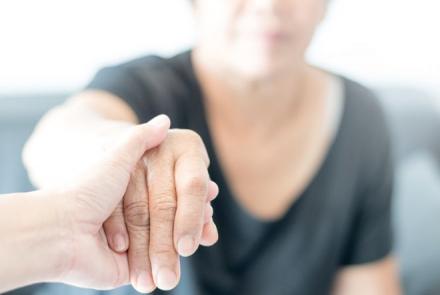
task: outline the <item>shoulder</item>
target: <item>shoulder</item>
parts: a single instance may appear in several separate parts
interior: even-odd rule
[[[342,258],[344,266],[364,264],[380,260],[389,254],[392,239],[390,221],[391,203],[394,175],[391,153],[392,153],[390,135],[386,117],[379,98],[374,91],[363,85],[347,78],[341,77],[344,90],[345,108],[343,122],[340,127],[341,134],[337,151],[337,155],[334,159],[336,173],[343,175],[344,186],[351,187],[349,198],[344,200],[347,205],[347,209],[352,219],[349,225],[347,244]]]
[[[86,88],[104,90],[112,93],[124,100],[135,112],[141,122],[147,121],[152,117],[158,114],[163,113],[168,114],[176,123],[183,121],[183,116],[182,112],[189,99],[193,96],[195,82],[190,57],[190,52],[184,52],[172,57],[162,57],[154,55],[143,56],[129,61],[105,67],[98,72]]]
[[[392,161],[391,152],[392,152],[390,132],[387,119],[378,95],[371,89],[357,82],[341,76],[344,91],[345,107],[344,113],[341,125],[341,142],[343,157],[349,157],[358,172],[361,173],[360,178],[365,180],[372,179],[390,172],[392,165]]]
[[[383,143],[387,142],[389,138],[389,132],[388,125],[383,107],[378,96],[374,90],[365,86],[360,83],[345,77],[341,77],[344,91],[346,124],[350,124],[351,135],[357,137],[361,142],[368,141],[379,141]]]
[[[144,56],[122,63],[105,68],[104,69],[110,69],[114,71],[119,71],[126,75],[129,75],[140,83],[148,84],[156,88],[166,86],[166,90],[172,90],[185,85],[181,84],[189,81],[191,77],[192,69],[190,58],[190,52],[187,51],[171,57],[163,57],[155,55],[150,55]]]
[[[375,91],[360,83],[345,77],[341,77],[343,82],[344,92],[345,97],[347,106],[350,112],[354,113],[358,119],[362,123],[370,122],[369,126],[376,123],[377,124],[385,124],[385,116],[382,105],[379,100],[379,98]]]

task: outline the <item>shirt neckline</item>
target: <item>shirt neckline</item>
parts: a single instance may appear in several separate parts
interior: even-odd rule
[[[340,110],[341,115],[335,126],[336,130],[329,144],[322,162],[309,182],[295,200],[281,217],[269,220],[265,220],[257,217],[251,213],[236,200],[233,193],[228,184],[223,170],[216,153],[209,126],[203,92],[197,78],[193,65],[192,54],[192,49],[181,54],[184,61],[184,68],[189,76],[189,81],[191,86],[194,112],[198,119],[199,132],[204,139],[207,151],[211,158],[210,172],[215,173],[216,179],[221,192],[223,191],[225,195],[230,196],[229,202],[240,215],[245,218],[247,223],[257,224],[260,226],[271,226],[282,222],[306,201],[311,189],[315,186],[322,177],[324,172],[327,168],[339,142],[340,142],[344,132],[344,127],[346,126],[348,102],[346,94],[346,82],[344,78],[340,76],[332,74],[336,79],[339,79],[341,94],[344,99],[342,100]]]

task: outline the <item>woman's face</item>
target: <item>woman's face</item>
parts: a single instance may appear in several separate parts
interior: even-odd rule
[[[193,5],[198,29],[198,39],[197,48],[207,54],[212,62],[217,62],[229,69],[251,78],[263,78],[289,69],[303,63],[305,52],[319,23],[323,17],[326,6],[326,0],[196,0]]]

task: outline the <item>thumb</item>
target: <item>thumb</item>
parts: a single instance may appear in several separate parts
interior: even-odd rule
[[[99,219],[104,218],[104,221],[111,214],[123,197],[129,182],[131,174],[135,167],[146,151],[159,145],[166,138],[168,129],[170,128],[170,119],[165,115],[159,115],[148,122],[144,124],[131,127],[113,147],[106,151],[104,156],[97,162],[93,166],[82,179],[80,186],[81,196],[88,199],[86,203],[93,205],[92,212],[99,214]]]
[[[151,149],[159,145],[165,138],[170,127],[170,119],[165,115],[159,115],[146,123],[132,127],[121,139],[116,145],[107,152],[103,160],[103,161],[107,161],[114,165],[116,169],[121,169],[131,173],[134,169],[136,165],[147,150]]]

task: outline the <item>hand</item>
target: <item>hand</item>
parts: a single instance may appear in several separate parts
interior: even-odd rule
[[[127,254],[115,252],[110,248],[102,225],[114,211],[126,192],[131,173],[135,170],[137,164],[146,151],[157,146],[166,138],[170,123],[166,116],[159,116],[148,123],[129,128],[121,139],[115,142],[114,147],[107,151],[101,159],[89,169],[87,174],[83,176],[69,188],[59,199],[61,204],[60,208],[62,216],[62,220],[67,220],[65,227],[67,231],[67,235],[71,240],[69,244],[71,248],[69,257],[66,257],[66,265],[57,280],[70,284],[82,287],[101,289],[111,289],[129,283],[129,268]]]
[[[167,137],[161,145],[147,152],[132,175],[124,200],[104,225],[105,230],[112,249],[123,254],[128,248],[128,260],[130,268],[130,281],[139,292],[151,292],[156,286],[164,290],[172,289],[177,285],[180,275],[180,266],[178,253],[183,256],[188,256],[194,253],[200,244],[204,246],[214,245],[218,238],[217,230],[212,218],[214,212],[210,203],[218,193],[218,187],[214,182],[210,181],[207,169],[209,162],[206,150],[201,139],[195,132],[187,130],[170,130]]]

